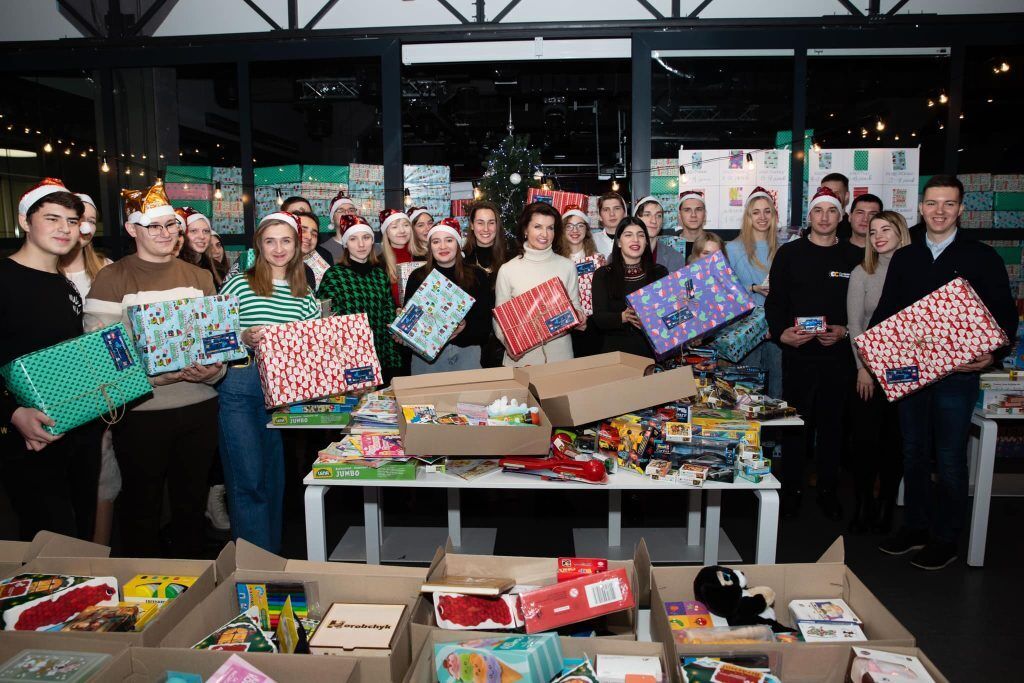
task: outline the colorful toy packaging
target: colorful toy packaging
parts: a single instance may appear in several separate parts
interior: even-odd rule
[[[20,574],[0,582],[0,618],[4,630],[49,630],[73,619],[86,608],[94,606],[116,607],[118,603],[118,583],[115,577],[93,577],[39,574]]]
[[[188,576],[173,576],[145,575],[141,574],[135,576],[123,586],[123,596],[126,602],[139,602],[162,603],[175,598],[179,596],[195,583],[198,577]]]
[[[768,329],[763,307],[757,306],[748,315],[733,322],[722,329],[711,343],[710,347],[718,351],[721,357],[733,363],[738,363],[756,348],[765,340]]]
[[[478,681],[493,681],[501,683],[547,683],[562,670],[562,652],[559,637],[551,632],[529,636],[519,636],[471,640],[461,643],[438,643],[434,645],[434,659],[436,680],[442,683],[474,683]]]
[[[238,315],[238,302],[236,296],[214,296],[152,303],[128,307],[127,314],[131,324],[134,343],[149,376],[180,370],[194,363],[205,365],[242,359],[247,355],[241,343]]]
[[[632,608],[635,600],[626,570],[621,568],[550,585],[522,593],[520,597],[527,633],[536,633],[587,620],[596,617]]]
[[[437,270],[432,270],[405,305],[400,316],[389,326],[391,331],[399,337],[417,353],[427,360],[433,360],[448,342],[471,308],[475,300]]]
[[[582,322],[577,311],[570,300],[564,285],[559,278],[553,278],[494,308],[493,315],[505,338],[505,344],[511,356],[518,357],[577,326]]]
[[[258,608],[253,607],[240,614],[193,646],[193,649],[238,652],[277,652],[276,648],[272,641],[260,628]]]

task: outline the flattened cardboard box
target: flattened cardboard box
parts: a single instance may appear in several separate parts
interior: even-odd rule
[[[741,566],[751,586],[770,586],[776,592],[775,607],[779,621],[788,625],[788,605],[791,600],[817,598],[842,598],[864,622],[862,628],[869,639],[861,644],[867,647],[882,647],[887,646],[914,647],[915,638],[844,563],[843,543],[840,537],[822,556],[817,563]],[[693,582],[701,566],[653,567],[651,574],[651,632],[654,640],[664,643],[667,652],[677,657],[682,654],[708,651],[708,645],[680,645],[675,643],[664,606],[665,601],[694,600]],[[759,648],[765,651],[781,651],[789,653],[791,649],[802,650],[837,646],[832,643],[800,643],[792,644],[766,643]]]
[[[512,368],[483,369],[394,378],[393,386],[399,408],[398,425],[407,455],[455,455],[463,457],[486,457],[520,455],[547,455],[549,451],[552,425],[536,397],[530,392],[528,379],[523,370]],[[438,414],[457,412],[458,402],[486,405],[503,396],[539,409],[541,425],[501,426],[482,426],[426,424],[408,424],[401,409],[403,405],[433,404]]]
[[[128,654],[130,672],[126,677],[115,679],[127,683],[163,683],[167,670],[200,674],[204,681],[233,654],[242,658],[279,683],[302,681],[306,683],[360,683],[359,662],[351,658],[339,657],[316,657],[311,655],[242,653],[154,648],[132,648]]]
[[[599,355],[523,368],[529,382],[531,391],[539,400],[551,423],[558,427],[578,426],[695,395],[697,391],[689,366],[649,375],[655,365],[651,359],[627,353],[614,352]]]
[[[215,573],[214,562],[207,560],[155,559],[151,558],[63,558],[39,557],[20,569],[24,573],[61,574],[84,576],[112,576],[117,578],[119,590],[137,574],[149,574],[191,576],[197,577],[196,582],[178,597],[167,602],[141,632],[103,632],[47,633],[54,639],[76,638],[97,639],[119,643],[123,646],[155,646],[213,590],[215,585]],[[61,648],[55,644],[54,649]]]
[[[521,585],[546,585],[556,583],[557,569],[557,558],[454,554],[450,540],[444,549],[439,548],[428,570],[427,581],[441,581],[446,575],[467,576],[506,577]],[[605,637],[610,639],[636,640],[637,614],[639,607],[647,604],[649,598],[651,566],[647,545],[642,539],[636,548],[633,560],[620,561],[608,560],[609,569],[624,568],[627,572],[637,603],[633,608],[602,617],[602,621],[614,635]],[[429,594],[420,594],[412,613],[411,628],[413,651],[418,651],[432,630],[438,629],[432,598]],[[468,641],[476,631],[458,631]],[[505,635],[514,633],[506,630]]]
[[[110,552],[109,547],[85,541],[49,531],[39,531],[31,542],[11,541],[0,541],[0,578],[4,578],[20,572],[21,566],[37,557],[108,557]]]
[[[596,657],[602,654],[643,656],[659,658],[666,681],[679,682],[678,670],[674,672],[660,643],[640,642],[633,640],[617,640],[605,638],[580,638],[560,637],[560,643],[564,658],[581,658],[587,654],[593,663]],[[412,666],[403,683],[434,683],[437,679],[435,675],[433,650],[435,644],[468,641],[477,638],[500,638],[515,635],[505,632],[446,631],[434,628],[425,638],[412,662]]]
[[[321,614],[335,602],[354,602],[391,604],[402,602],[408,607],[399,624],[390,654],[382,651],[359,650],[341,655],[331,655],[323,659],[359,661],[359,680],[363,683],[399,683],[407,672],[411,656],[409,633],[409,613],[418,596],[422,578],[418,576],[407,577],[383,576],[379,573],[380,567],[372,565],[358,565],[362,571],[345,573],[279,572],[240,569],[223,580],[221,584],[196,606],[188,618],[177,625],[159,644],[161,648],[189,648],[240,613],[235,584],[239,582],[290,582],[315,584],[317,594],[308,599],[316,600]],[[264,659],[289,656],[276,653],[250,653],[251,660],[258,668]]]
[[[111,658],[89,679],[90,683],[121,683],[131,672],[128,643],[118,641],[85,637],[72,634],[61,634],[61,637],[53,638],[57,634],[41,632],[4,632],[0,638],[0,665],[24,650],[33,649],[109,654]]]

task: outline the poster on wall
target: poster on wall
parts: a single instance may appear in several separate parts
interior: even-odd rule
[[[850,179],[850,201],[860,195],[868,193],[876,195],[882,200],[884,209],[899,212],[911,226],[918,221],[918,203],[920,148],[888,148],[858,149],[814,149],[809,154],[808,187],[816,189],[825,175],[835,172],[842,173]]]
[[[680,148],[679,165],[687,173],[678,177],[679,192],[698,190],[704,192],[707,215],[706,228],[736,230],[740,228],[747,196],[757,187],[762,187],[772,194],[782,222],[789,215],[790,197],[790,151],[782,149],[760,150],[727,149],[711,150],[688,150]]]

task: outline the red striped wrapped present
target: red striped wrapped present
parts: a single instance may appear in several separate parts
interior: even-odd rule
[[[579,207],[586,211],[589,204],[589,196],[581,193],[569,192],[554,190],[546,190],[539,188],[529,188],[527,195],[526,203],[539,202],[543,202],[553,205],[560,213],[564,213],[570,206],[574,206]]]
[[[173,200],[210,200],[212,197],[212,186],[205,182],[198,182],[196,183],[165,183],[165,189],[168,199]]]
[[[493,315],[505,338],[505,345],[510,355],[517,358],[576,327],[582,322],[577,311],[571,301],[564,285],[559,278],[553,278],[494,308]]]

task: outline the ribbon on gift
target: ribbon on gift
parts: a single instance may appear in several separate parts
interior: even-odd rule
[[[121,390],[116,383],[101,383],[97,388],[72,396],[65,400],[52,404],[50,408],[55,408],[74,403],[81,399],[86,398],[99,393],[108,406],[108,414],[97,416],[109,426],[116,424],[123,418],[126,412],[126,400],[119,405],[108,393],[108,387]],[[43,395],[33,382],[31,375],[23,370],[24,375],[32,387],[33,391],[37,398]],[[96,371],[88,360],[88,356],[83,354],[79,360],[87,365],[90,372]],[[45,414],[49,415],[46,410],[41,410]],[[121,393],[122,399],[125,394]]]

